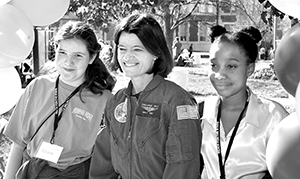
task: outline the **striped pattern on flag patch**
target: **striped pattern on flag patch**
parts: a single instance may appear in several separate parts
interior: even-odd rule
[[[178,120],[193,119],[198,119],[199,117],[198,118],[198,113],[197,106],[195,105],[180,105],[182,106],[177,106],[177,114]]]

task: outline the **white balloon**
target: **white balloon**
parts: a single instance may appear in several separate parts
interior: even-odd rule
[[[296,112],[299,123],[300,121],[300,83],[299,81],[297,88],[295,98],[296,102],[295,109],[296,107]]]
[[[0,6],[6,4],[12,0],[0,0]]]
[[[0,114],[2,114],[12,109],[19,99],[21,95],[23,90],[22,91],[21,81],[20,77],[17,71],[14,67],[9,67],[11,68],[1,69],[0,70],[0,85],[1,83],[0,92]]]
[[[51,24],[57,21],[64,16],[68,9],[70,4],[70,0],[11,0],[10,4],[11,4],[20,9],[28,16],[34,26],[46,26]]]
[[[23,60],[24,62],[24,58],[19,59],[10,57],[0,52],[0,69],[9,68],[21,63]]]
[[[270,3],[279,10],[284,13],[288,15],[292,16],[296,18],[300,18],[300,1],[298,0],[269,0]]]
[[[27,57],[30,53],[34,44],[34,29],[32,24],[29,18],[22,11],[10,4],[6,4],[1,6],[0,7],[0,67],[5,65],[10,63],[12,67],[19,62]],[[8,63],[4,62],[4,61],[8,60]]]
[[[296,113],[292,113],[285,118],[276,126],[271,134],[270,138],[269,138],[266,150],[266,162],[270,173],[273,179],[299,179],[300,173],[300,162],[299,158],[300,152],[300,125],[298,121]]]

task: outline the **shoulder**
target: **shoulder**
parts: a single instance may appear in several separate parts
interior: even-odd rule
[[[43,89],[47,90],[48,89],[53,89],[52,87],[55,82],[56,78],[56,77],[45,75],[41,76],[39,76],[32,80],[27,87],[27,88],[32,89],[37,88],[39,90],[43,90]]]
[[[102,91],[101,95],[100,93],[96,94],[93,93],[87,89],[84,89],[84,93],[81,94],[86,97],[87,98],[88,98],[93,101],[99,101],[99,103],[105,103],[113,97],[113,95],[111,91],[107,90],[102,90]]]
[[[180,102],[188,101],[189,104],[191,100],[192,101],[193,101],[192,103],[196,102],[196,101],[193,95],[192,95],[187,91],[183,88],[177,84],[175,82],[164,79],[161,84],[158,90],[161,91],[163,91],[162,96],[166,101]]]
[[[123,89],[119,89],[114,95],[114,98],[120,98],[118,97],[124,96],[125,92],[127,89],[128,88],[121,88]]]
[[[259,96],[253,95],[251,95],[249,106],[249,116],[250,114],[253,120],[255,120],[255,118],[260,125],[271,123],[274,124],[280,123],[279,122],[289,114],[281,104],[271,99],[267,99]]]
[[[101,99],[103,99],[103,101],[104,99],[106,106],[108,102],[112,99],[113,99],[114,95],[111,93],[112,92],[108,90],[104,90],[102,96],[101,94]]]
[[[173,81],[165,79],[162,81],[163,85],[162,87],[167,89],[171,94],[186,95],[190,96],[191,94],[189,93],[182,87]]]
[[[126,90],[126,88],[124,88],[119,90],[114,94],[112,94],[108,100],[107,105],[108,106],[112,106],[116,104],[117,103],[119,102],[117,101],[123,101],[121,100],[125,99],[125,94],[124,94]]]
[[[102,98],[103,97],[107,99],[109,99],[113,97],[113,95],[111,91],[107,90],[103,90]]]
[[[286,111],[283,105],[280,103],[272,99],[265,98],[258,96],[254,96],[259,107],[262,109],[268,110],[270,112],[278,111],[282,112],[286,112]]]
[[[219,98],[220,100],[219,96],[213,96],[209,97],[206,97],[204,101],[201,103],[203,104],[199,103],[199,105],[203,105],[203,118],[208,118],[212,116],[215,116],[216,109],[219,103]]]
[[[55,82],[58,76],[59,75],[54,74],[50,75],[51,74],[47,75],[41,75],[36,77],[35,80],[39,81],[50,82]]]

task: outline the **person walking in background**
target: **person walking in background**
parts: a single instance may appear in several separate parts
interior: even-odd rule
[[[258,48],[257,43],[261,40],[261,36],[258,36],[244,29],[231,34],[226,33],[215,39],[210,49],[210,57],[211,69],[209,76],[212,85],[219,95],[205,100],[204,105],[202,121],[202,127],[203,137],[201,151],[204,161],[204,169],[202,173],[202,179],[226,178],[233,179],[243,178],[260,179],[268,175],[266,160],[266,147],[270,136],[273,130],[283,118],[285,118],[288,114],[284,107],[279,103],[258,96],[246,85],[248,77],[254,72],[255,64],[258,54]]]
[[[179,42],[179,37],[175,37],[175,39],[174,39],[172,47],[173,51],[173,59],[174,61],[177,60],[177,59],[181,52],[182,45],[180,41]]]
[[[261,47],[259,53],[259,59],[261,60],[265,60],[266,58],[266,51],[264,47]]]
[[[118,91],[110,101],[106,105],[104,118],[106,127],[100,132],[93,152],[90,169],[90,179],[103,178],[117,178],[118,176],[124,179],[141,178],[161,179],[166,178],[187,179],[198,179],[200,172],[200,153],[201,137],[200,122],[197,107],[197,102],[193,96],[175,83],[165,79],[171,71],[173,67],[173,60],[167,45],[165,37],[161,27],[151,14],[133,14],[121,20],[116,28],[114,39],[116,47],[114,59],[125,75],[131,79],[127,87]]]
[[[188,52],[189,50],[189,58],[192,58],[193,49],[193,45],[192,43],[189,47]]]
[[[91,155],[102,118],[106,101],[113,96],[111,91],[114,86],[115,82],[103,63],[99,58],[99,54],[101,47],[98,43],[96,36],[92,28],[85,23],[77,21],[75,22],[70,21],[63,25],[57,33],[55,37],[56,51],[55,58],[57,73],[50,75],[43,75],[33,80],[27,87],[21,98],[17,104],[5,129],[4,134],[12,140],[13,142],[9,157],[5,175],[5,179],[24,178],[74,178],[87,179]]]
[[[272,44],[269,49],[269,54],[268,58],[269,56],[268,60],[274,60],[275,53],[275,49],[274,51]]]

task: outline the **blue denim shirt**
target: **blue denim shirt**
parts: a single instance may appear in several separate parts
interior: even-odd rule
[[[200,123],[196,101],[192,95],[174,83],[166,80],[157,74],[154,78],[137,98],[131,95],[132,87],[131,81],[128,87],[117,92],[115,96],[107,104],[105,114],[106,127],[99,135],[97,139],[91,163],[90,178],[116,178],[118,174],[124,179],[135,179],[139,178],[148,179],[172,179],[195,179],[199,177],[200,167],[200,154],[201,136]]]

